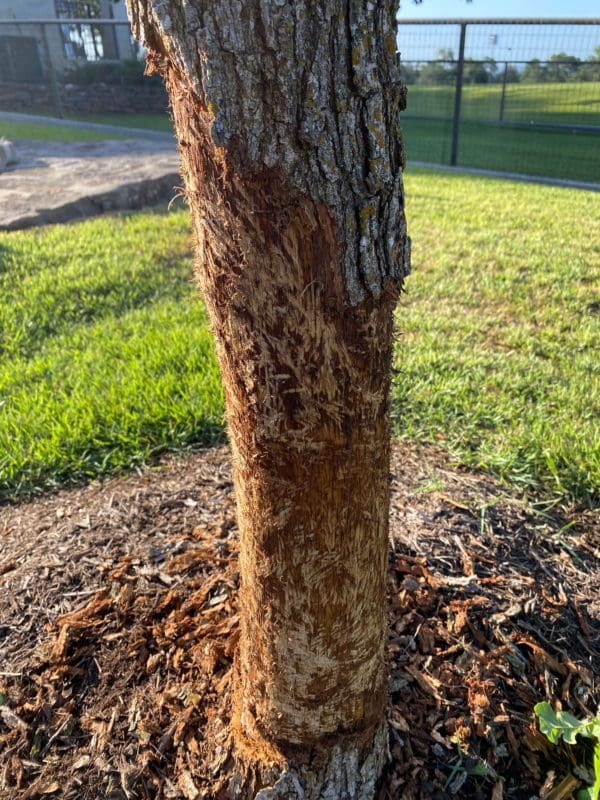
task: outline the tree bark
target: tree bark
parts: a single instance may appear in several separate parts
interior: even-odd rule
[[[243,798],[371,798],[386,758],[385,600],[389,489],[389,394],[394,306],[409,265],[401,173],[403,157],[398,114],[405,101],[397,64],[394,3],[351,0],[128,0],[135,33],[148,48],[148,64],[166,78],[197,243],[197,276],[208,307],[224,384],[240,528],[241,632],[234,690],[233,733],[237,766],[231,793]]]

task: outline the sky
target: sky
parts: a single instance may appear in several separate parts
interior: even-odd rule
[[[403,20],[426,19],[436,20],[505,18],[510,19],[536,18],[553,19],[570,18],[600,20],[600,0],[471,0],[424,0],[418,5],[410,0],[402,0],[399,13],[398,46],[402,58],[407,61],[435,59],[440,48],[451,49],[455,56],[458,51],[459,25],[433,26],[402,25]],[[558,24],[545,26],[488,24],[467,26],[465,56],[473,58],[493,57],[496,61],[524,62],[534,58],[545,59],[554,53],[565,52],[583,59],[588,58],[600,43],[600,22],[594,25],[579,26]]]
[[[431,19],[454,18],[496,18],[500,17],[517,18],[554,18],[558,17],[585,18],[600,18],[600,3],[596,0],[545,0],[486,0],[473,0],[469,3],[464,0],[424,0],[418,5],[410,0],[401,0],[398,19],[423,18]]]

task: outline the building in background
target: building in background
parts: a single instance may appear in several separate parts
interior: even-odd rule
[[[46,72],[50,69],[56,74],[63,74],[71,67],[83,62],[120,61],[136,55],[136,50],[130,32],[124,0],[0,0],[0,82],[13,81],[42,81]],[[116,25],[94,24],[93,19],[112,19],[123,24]],[[89,19],[90,23],[70,23],[69,19]],[[65,20],[60,23],[43,25],[37,21]]]

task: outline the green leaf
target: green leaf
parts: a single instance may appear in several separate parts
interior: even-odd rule
[[[585,727],[585,732],[582,731],[582,735],[592,738],[600,739],[600,717],[596,717],[587,723]]]
[[[592,738],[598,735],[596,731],[600,726],[600,718],[582,721],[568,712],[562,711],[554,711],[548,702],[542,702],[533,707],[538,719],[540,731],[547,736],[550,742],[556,744],[561,738],[568,744],[575,745],[577,734]]]
[[[572,745],[576,744],[576,738],[578,734],[585,734],[587,723],[583,722],[567,712],[559,711],[555,713],[559,722],[559,726],[563,738],[565,742]]]
[[[557,744],[560,737],[560,731],[556,714],[549,703],[544,701],[539,703],[534,706],[534,711],[538,719],[538,723],[540,730],[548,739],[552,744]]]
[[[595,739],[593,755],[593,784],[577,791],[575,800],[600,800],[600,717],[582,721],[567,712],[560,711],[555,712],[548,702],[540,702],[533,708],[537,717],[540,730],[554,745],[562,738],[567,744],[575,744],[577,735]]]
[[[467,771],[470,776],[477,777],[487,777],[488,773],[488,769],[486,763],[480,760],[476,765],[468,769]]]
[[[577,800],[597,800],[597,795],[595,796],[593,795],[593,791],[592,787],[586,787],[577,791],[575,796]]]
[[[599,800],[600,796],[600,739],[597,739],[594,747],[593,762],[595,777],[594,783],[590,788],[590,800]],[[593,722],[600,722],[600,718],[596,718]]]

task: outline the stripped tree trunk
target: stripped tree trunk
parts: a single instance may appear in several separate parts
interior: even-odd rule
[[[233,796],[247,798],[371,798],[386,758],[385,598],[389,486],[389,394],[393,308],[409,265],[401,171],[403,157],[398,116],[404,97],[397,66],[394,1],[359,0],[128,0],[135,32],[149,50],[149,64],[164,75],[169,92],[198,250],[197,276],[209,309],[225,390],[240,530],[241,636],[236,666],[233,727],[237,772],[232,784]]]

